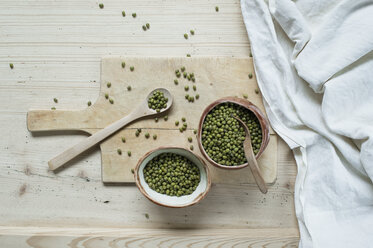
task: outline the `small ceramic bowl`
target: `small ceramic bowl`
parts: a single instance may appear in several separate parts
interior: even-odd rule
[[[265,116],[257,106],[247,100],[235,97],[226,97],[217,100],[212,103],[205,108],[200,119],[198,131],[198,135],[197,139],[199,148],[201,152],[205,159],[215,166],[220,168],[227,169],[240,169],[248,166],[248,163],[243,164],[235,166],[229,166],[220,164],[211,159],[206,152],[202,144],[202,128],[205,118],[210,111],[215,107],[220,104],[228,102],[234,103],[246,108],[252,112],[258,119],[261,127],[262,133],[262,142],[259,151],[256,155],[256,159],[258,159],[264,151],[267,146],[269,142],[270,137],[269,132],[269,125],[267,120]]]
[[[157,204],[162,206],[176,208],[180,208],[190,206],[195,204],[201,201],[205,197],[209,190],[211,186],[211,178],[208,167],[205,163],[201,158],[190,151],[183,148],[175,147],[161,147],[147,153],[141,158],[136,166],[134,175],[136,184],[142,194],[146,197],[151,201]],[[155,157],[163,153],[172,153],[180,155],[186,157],[198,167],[200,171],[200,182],[196,189],[192,194],[179,197],[175,196],[170,196],[163,194],[161,194],[151,189],[145,181],[143,171],[148,162]]]

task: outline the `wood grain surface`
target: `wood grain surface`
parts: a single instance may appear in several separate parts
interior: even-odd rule
[[[294,208],[293,192],[296,173],[296,168],[292,153],[282,140],[278,140],[278,165],[277,180],[264,197],[255,185],[213,185],[209,194],[200,204],[186,209],[172,210],[156,206],[143,197],[135,186],[103,185],[101,180],[100,153],[96,148],[83,154],[58,174],[48,171],[45,165],[52,155],[87,137],[74,131],[64,133],[30,134],[26,126],[26,114],[29,109],[49,109],[54,106],[58,109],[85,109],[89,100],[93,101],[99,97],[100,77],[100,61],[102,56],[184,56],[188,53],[194,56],[249,56],[250,47],[243,21],[238,0],[192,1],[132,1],[114,0],[104,1],[105,9],[98,9],[98,1],[86,0],[2,0],[0,4],[0,133],[0,203],[1,247],[13,248],[32,247],[68,247],[77,244],[81,247],[108,247],[108,243],[118,238],[134,239],[127,244],[119,243],[113,247],[136,247],[143,243],[149,247],[153,244],[163,247],[194,247],[276,247],[297,246],[299,237]],[[182,35],[192,28],[196,31],[195,35],[186,41]],[[176,236],[171,229],[188,228],[194,235],[181,231]],[[118,228],[123,232],[105,236],[105,230]],[[140,27],[148,21],[152,28],[145,32]],[[123,9],[128,13],[124,19],[121,15]],[[129,15],[133,12],[137,13],[136,20]],[[84,228],[94,228],[92,235]],[[217,14],[214,9],[217,4],[220,9]],[[10,70],[9,63],[14,63],[14,69]],[[52,101],[54,97],[58,98],[57,104]],[[149,220],[144,216],[149,213]]]
[[[131,123],[110,137],[100,144],[102,163],[102,180],[106,183],[131,183],[135,181],[131,172],[140,158],[147,152],[161,146],[177,146],[189,149],[191,144],[196,148],[192,151],[201,156],[197,141],[197,137],[192,131],[197,128],[204,109],[212,102],[223,97],[230,96],[242,97],[243,94],[247,94],[249,100],[260,108],[265,115],[265,112],[261,95],[254,92],[258,88],[253,70],[253,66],[251,57],[241,58],[217,57],[195,57],[191,58],[179,57],[121,57],[103,58],[101,69],[101,84],[99,98],[84,110],[35,110],[28,112],[27,122],[29,131],[35,131],[80,130],[89,133],[95,133],[116,121],[129,114],[141,104],[149,93],[156,88],[167,88],[173,96],[173,107],[155,122],[154,117],[144,118]],[[271,128],[271,140],[258,162],[265,182],[271,184],[275,183],[277,172],[277,137]],[[225,183],[242,184],[255,182],[249,167],[238,170],[224,170],[215,167],[209,162],[213,183]],[[177,78],[174,71],[182,66],[186,66],[186,72],[195,74],[196,82],[192,83],[183,77]],[[199,94],[200,98],[193,103],[189,102],[184,98],[185,94],[195,95]],[[187,129],[184,133],[180,133],[179,129],[182,125],[181,117],[186,117]],[[148,132],[152,136],[157,134],[157,140],[147,139],[143,135]],[[134,136],[137,127],[143,130],[139,137]],[[105,97],[105,94],[115,101],[112,105]],[[178,86],[173,83],[176,77],[179,82]],[[181,121],[179,126],[175,126],[175,120]],[[123,60],[127,64],[124,69],[121,65]],[[188,137],[193,137],[193,143],[188,142]],[[117,149],[122,149],[122,154],[118,156]],[[185,85],[191,88],[187,91],[183,90]],[[134,66],[135,70],[131,72],[129,66]],[[195,92],[192,88],[193,84],[198,88]],[[168,120],[164,121],[162,117],[168,115]],[[122,137],[126,137],[126,142],[122,143]],[[131,151],[131,157],[127,156],[127,151]],[[249,73],[253,75],[252,79],[248,77]],[[131,90],[127,91],[127,86],[131,86]],[[70,144],[63,149],[71,148]],[[107,88],[107,81],[111,86]],[[60,154],[62,150],[53,156]]]

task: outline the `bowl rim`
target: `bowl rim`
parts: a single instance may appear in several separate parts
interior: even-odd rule
[[[202,155],[207,161],[216,167],[224,169],[232,170],[241,169],[247,167],[248,163],[243,164],[235,166],[229,166],[220,164],[211,159],[205,150],[202,144],[202,126],[207,115],[213,108],[220,104],[230,102],[241,106],[249,110],[256,116],[259,121],[261,127],[262,133],[262,141],[261,146],[259,151],[256,155],[256,160],[261,156],[268,144],[270,139],[269,127],[269,123],[266,117],[260,109],[254,104],[248,100],[236,97],[230,96],[229,97],[225,97],[218,99],[214,101],[205,108],[200,118],[199,125],[198,124],[197,142]]]
[[[211,187],[211,174],[207,165],[203,159],[200,156],[189,150],[181,147],[173,146],[162,146],[157,148],[156,148],[149,151],[142,156],[139,160],[135,167],[134,171],[134,175],[136,186],[145,197],[154,203],[161,206],[172,208],[181,208],[190,206],[194,205],[198,203],[203,199],[205,198]],[[205,170],[206,174],[207,182],[207,186],[204,192],[200,193],[192,202],[185,204],[176,206],[162,203],[159,202],[147,194],[140,181],[138,172],[141,164],[149,155],[157,151],[161,150],[165,150],[166,149],[178,149],[183,150],[189,153],[197,158],[201,163]]]

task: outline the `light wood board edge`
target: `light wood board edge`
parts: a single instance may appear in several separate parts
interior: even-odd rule
[[[166,247],[235,247],[297,247],[299,240],[299,231],[295,228],[271,229],[148,229],[132,228],[114,229],[108,228],[104,229],[92,228],[67,228],[45,227],[0,227],[0,244],[6,245],[7,248],[16,248],[31,247],[35,248],[54,247],[54,248],[67,247],[75,248],[80,247],[92,248],[107,247]]]

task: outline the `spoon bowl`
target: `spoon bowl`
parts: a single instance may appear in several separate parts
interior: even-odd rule
[[[170,109],[172,105],[173,101],[173,98],[171,94],[167,89],[163,88],[156,88],[148,94],[145,100],[145,106],[150,112],[150,114],[160,114]],[[167,107],[162,109],[160,109],[160,112],[156,112],[156,111],[148,107],[148,101],[153,95],[156,91],[159,91],[163,93],[164,95],[164,97],[168,99],[167,103]]]

